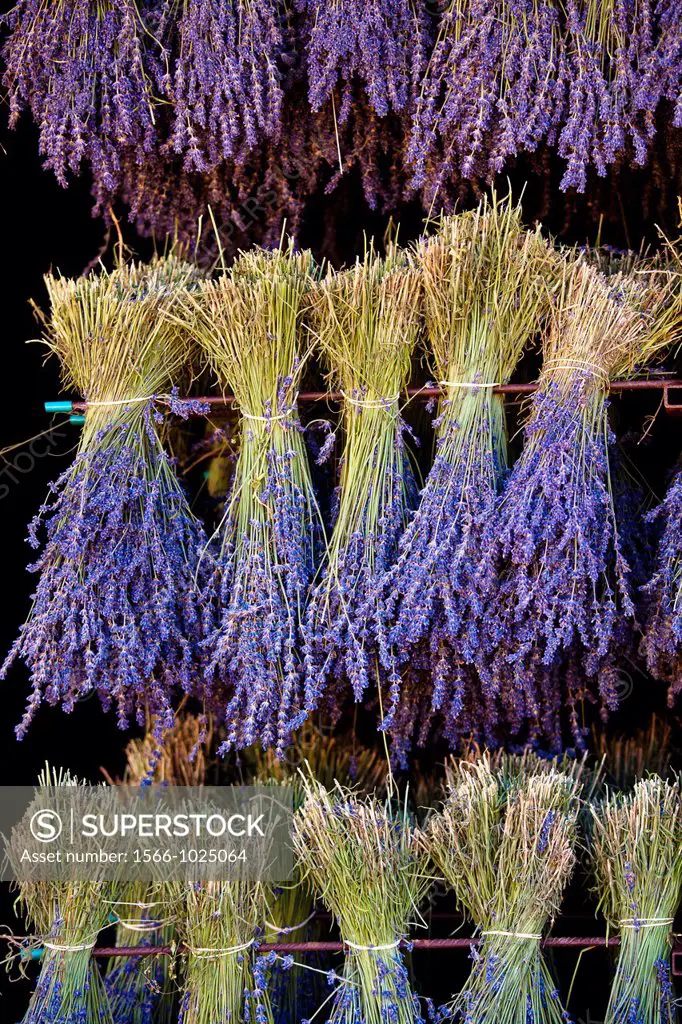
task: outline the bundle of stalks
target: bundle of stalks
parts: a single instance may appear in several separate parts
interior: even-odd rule
[[[398,539],[407,522],[409,509],[415,502],[415,484],[404,442],[404,426],[399,409],[400,394],[406,385],[419,328],[420,279],[398,247],[391,247],[385,258],[377,257],[371,246],[352,269],[339,273],[331,272],[315,292],[312,324],[333,380],[343,393],[343,422],[345,442],[336,515],[323,572],[312,593],[306,613],[304,636],[307,711],[316,709],[326,695],[332,703],[337,694],[325,694],[328,677],[350,681],[356,702],[362,700],[372,678],[378,678],[380,655],[387,642],[384,606],[378,584],[396,556]],[[389,686],[400,685],[397,672],[388,678]]]
[[[654,713],[647,728],[639,729],[632,736],[613,735],[603,728],[598,730],[593,728],[593,748],[596,755],[603,763],[605,775],[609,782],[622,791],[626,791],[632,788],[636,782],[651,773],[665,778],[670,774],[672,750],[672,727]]]
[[[455,997],[450,1008],[453,1018],[472,1024],[560,1024],[567,1018],[543,955],[540,942],[551,918],[558,912],[564,888],[575,864],[578,772],[552,767],[537,773],[532,761],[519,760],[503,769],[494,770],[488,757],[473,763],[461,761],[451,776],[449,794],[441,812],[431,817],[421,842],[482,938],[471,954],[475,965],[462,992]]]
[[[677,1004],[671,979],[671,930],[682,892],[682,803],[679,781],[670,784],[655,775],[637,782],[630,794],[609,794],[600,806],[593,807],[592,852],[600,904],[609,925],[620,932],[620,946],[616,971],[605,1019],[606,1024],[620,1024],[623,1020],[637,1024],[673,1024],[678,1019]]]
[[[619,660],[632,655],[636,611],[630,554],[637,544],[626,532],[629,517],[620,515],[611,475],[614,441],[608,422],[608,389],[611,378],[630,378],[662,349],[679,338],[682,327],[682,294],[677,273],[641,267],[634,274],[612,274],[607,278],[580,258],[568,256],[550,327],[545,339],[543,369],[525,429],[525,446],[485,531],[475,599],[481,603],[485,624],[474,660],[490,700],[499,701],[500,713],[509,731],[561,749],[564,709],[576,744],[583,747],[586,733],[580,717],[581,701],[600,701],[603,715],[619,704]]]
[[[481,540],[487,517],[492,511],[507,464],[507,435],[503,400],[492,388],[508,382],[525,347],[539,333],[559,259],[538,231],[527,231],[522,227],[520,206],[494,196],[473,212],[442,219],[435,235],[418,246],[417,261],[423,281],[426,328],[439,383],[444,390],[435,422],[435,459],[421,494],[420,505],[400,541],[399,556],[383,582],[388,620],[392,625],[390,654],[402,668],[417,658],[427,666],[433,683],[430,703],[421,713],[442,715],[444,732],[452,748],[473,731],[488,744],[494,741],[498,712],[486,689],[482,690],[472,662],[479,643],[481,608],[476,603],[473,583],[481,554]],[[393,735],[403,761],[410,746],[410,736]],[[415,728],[421,709],[412,708],[412,713],[399,719]],[[396,685],[386,719],[390,721],[401,691]]]
[[[264,747],[274,746],[282,756],[295,722],[305,715],[297,644],[305,598],[316,567],[323,534],[296,404],[297,390],[309,351],[301,343],[300,326],[313,273],[311,254],[295,252],[291,243],[273,252],[258,250],[239,256],[230,273],[206,284],[196,297],[187,293],[180,320],[196,336],[222,387],[234,394],[241,418],[241,444],[232,487],[218,532],[219,545],[215,621],[205,646],[205,697],[227,731],[220,754],[259,742]]]
[[[255,747],[252,752],[253,774],[263,779],[268,778],[300,786],[300,769],[327,789],[332,789],[336,781],[364,794],[380,793],[386,785],[387,767],[384,756],[374,749],[365,746],[358,741],[354,733],[340,734],[328,728],[308,720],[294,735],[283,760],[275,757],[271,751],[261,752]]]
[[[210,715],[197,716],[186,712],[179,712],[172,727],[164,732],[159,742],[150,722],[145,737],[131,740],[126,747],[126,767],[120,783],[133,786],[144,782],[189,787],[200,786],[206,783],[215,757],[215,734],[213,720]]]
[[[34,871],[20,858],[25,845],[16,834],[9,848],[9,855],[19,882],[19,898],[29,924],[37,934],[33,945],[43,949],[40,973],[22,1024],[119,1024],[114,1019],[102,977],[91,955],[99,932],[108,925],[113,901],[118,894],[117,884],[98,878],[97,864],[91,868],[91,882],[61,875],[47,880],[37,867]],[[82,785],[67,771],[50,769],[47,765],[39,777],[39,794],[48,798],[47,806],[65,821],[73,808],[78,815],[77,791]]]
[[[346,948],[342,977],[331,975],[330,982],[340,982],[328,998],[333,1003],[328,1019],[336,1024],[361,1020],[371,1024],[393,1021],[397,1024],[415,1024],[422,1021],[418,998],[412,991],[400,944],[406,934],[429,884],[425,870],[426,858],[420,850],[405,802],[402,806],[372,797],[362,798],[338,784],[331,790],[307,780],[305,802],[295,817],[294,845],[302,866],[316,891],[337,922]]]
[[[229,1021],[233,1024],[272,1024],[272,1012],[268,993],[263,987],[261,972],[256,969],[255,948],[265,913],[267,895],[262,883],[240,879],[228,881],[197,881],[187,887],[181,935],[186,947],[186,960],[180,1011],[180,1024],[215,1024],[219,1021]]]
[[[114,957],[109,963],[104,981],[115,1024],[172,1024],[176,1013],[174,988],[170,975],[172,963],[168,956]],[[115,945],[122,947],[139,946],[143,947],[170,946],[174,941],[178,896],[176,890],[154,883],[129,882],[121,885],[115,901],[110,908],[112,917],[116,924]]]
[[[197,272],[173,255],[155,260],[148,266],[132,265],[73,280],[47,275],[46,282],[52,310],[44,319],[46,347],[61,360],[65,385],[75,388],[89,403],[76,461],[51,485],[49,498],[29,528],[29,543],[40,548],[39,529],[45,529],[46,540],[38,561],[29,568],[40,575],[30,614],[0,672],[3,677],[15,659],[21,657],[31,670],[32,692],[17,735],[22,738],[43,699],[70,711],[84,694],[97,693],[105,709],[116,706],[120,726],[124,728],[133,714],[142,725],[148,712],[154,716],[158,732],[171,724],[174,692],[193,690],[196,646],[202,635],[202,589],[207,561],[200,558],[206,539],[192,514],[159,433],[155,402],[161,397],[173,410],[186,415],[189,403],[176,403],[170,390],[186,372],[190,349],[188,337],[163,315],[174,307],[179,293],[197,283]]]

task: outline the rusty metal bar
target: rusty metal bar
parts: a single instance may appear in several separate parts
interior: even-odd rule
[[[610,390],[617,393],[640,391],[659,391],[663,392],[664,408],[671,413],[682,412],[682,379],[652,377],[633,380],[617,380],[610,383]],[[298,394],[298,401],[302,403],[315,403],[325,401],[337,403],[343,400],[340,392],[317,391],[309,391]],[[522,396],[532,394],[539,386],[535,383],[520,383],[502,385],[493,389],[494,393],[513,396]],[[218,409],[230,407],[234,402],[234,396],[209,395],[211,396],[199,396],[197,400],[205,403],[210,407]],[[407,398],[438,398],[443,390],[438,387],[412,387],[407,389]],[[87,409],[87,402],[80,400],[71,401],[70,412],[82,415]],[[670,400],[670,390],[679,390],[681,394],[679,403]],[[51,406],[56,403],[46,403]]]

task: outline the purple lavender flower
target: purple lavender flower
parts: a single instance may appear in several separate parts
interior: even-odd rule
[[[46,5],[39,0],[20,0],[7,17],[10,34],[2,49],[6,66],[3,81],[10,95],[10,123],[14,125],[23,111],[29,108],[40,130],[40,151],[62,185],[66,185],[68,173],[78,173],[84,160],[91,166],[92,173],[111,189],[119,179],[121,150],[131,148],[139,159],[152,151],[157,142],[156,116],[146,47],[153,47],[153,40],[146,34],[137,5],[131,0],[105,0],[101,4],[85,0],[57,0]]]
[[[164,84],[172,104],[172,115],[169,146],[175,153],[183,154],[185,169],[206,172],[226,160],[233,160],[242,149],[251,150],[264,138],[277,139],[281,130],[283,93],[282,78],[286,56],[286,38],[283,8],[274,0],[183,0],[177,26],[177,49],[171,70]]]

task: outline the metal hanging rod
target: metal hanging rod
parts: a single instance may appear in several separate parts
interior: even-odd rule
[[[663,405],[666,412],[672,415],[682,415],[682,379],[657,377],[629,380],[618,380],[610,382],[610,392],[623,393],[639,391],[662,391]],[[58,413],[76,416],[84,416],[89,404],[82,400],[60,400],[44,402],[45,412],[50,413]],[[340,392],[317,391],[299,392],[298,401],[304,403],[332,402],[339,403],[344,399]],[[503,395],[520,396],[530,395],[537,390],[537,383],[500,385],[492,389],[494,393]],[[235,401],[233,396],[212,395],[198,397],[194,399],[218,410],[231,407]],[[439,398],[443,393],[440,387],[412,387],[407,389],[407,398]],[[678,401],[671,393],[679,390]]]
[[[340,941],[300,941],[302,942],[263,943],[258,946],[259,953],[274,951],[282,953],[342,953],[346,946]],[[550,948],[568,948],[583,949],[595,947],[608,948],[619,946],[620,940],[618,936],[609,937],[599,936],[597,937],[549,937],[542,942],[544,946]],[[101,947],[93,950],[93,955],[100,958],[115,957],[161,955],[170,955],[174,949],[169,946],[152,947],[148,946],[134,946],[132,947]],[[408,944],[415,950],[433,950],[468,949],[479,939],[473,938],[435,938],[430,939],[414,939]],[[182,951],[181,944],[177,950]]]

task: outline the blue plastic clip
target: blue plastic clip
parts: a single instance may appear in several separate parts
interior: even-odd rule
[[[21,951],[21,959],[26,960],[41,960],[44,954],[44,947],[36,947],[32,949],[25,949]]]
[[[44,404],[44,409],[46,413],[71,413],[73,410],[73,402],[69,400],[60,400],[58,401],[46,401]]]
[[[85,422],[85,416],[81,414],[72,414],[69,418],[69,423],[73,425],[83,425]]]

